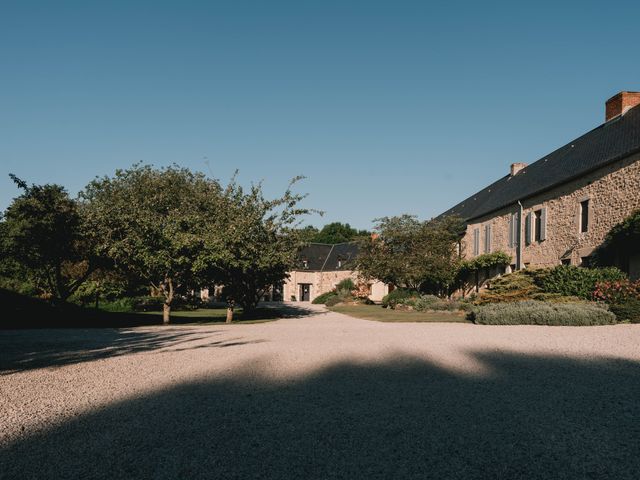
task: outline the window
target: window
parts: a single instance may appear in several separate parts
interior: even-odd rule
[[[473,232],[473,255],[475,256],[479,255],[480,251],[480,232],[479,228],[475,228]]]
[[[491,225],[485,225],[484,234],[485,234],[484,243],[484,253],[490,253],[491,251]]]
[[[302,260],[303,267],[304,269],[308,269],[308,261],[305,259]]]
[[[591,265],[591,257],[587,256],[585,257],[581,257],[581,266],[587,268],[589,268]]]
[[[509,221],[509,247],[514,249],[517,245],[518,239],[518,229],[519,227],[518,214],[515,213],[510,216]]]
[[[589,199],[580,202],[580,232],[583,233],[588,232],[589,224]]]
[[[565,259],[563,259],[561,260],[561,264],[567,266],[571,265],[571,259],[569,258]]]
[[[538,210],[534,212],[534,223],[535,241],[537,242],[541,242],[541,225],[542,211]]]

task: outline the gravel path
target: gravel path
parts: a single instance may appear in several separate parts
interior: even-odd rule
[[[392,324],[364,321],[318,309],[312,315],[253,325],[157,327],[126,329],[0,331],[0,479],[56,478],[155,479],[227,478],[364,479],[380,478],[489,479],[640,479],[640,324],[599,327],[498,327],[463,324]]]

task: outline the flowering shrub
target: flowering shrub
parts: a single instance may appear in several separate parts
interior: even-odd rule
[[[636,281],[634,282],[627,279],[622,280],[597,282],[593,294],[593,300],[600,301],[610,304],[621,304],[633,299],[640,300],[640,281]]]

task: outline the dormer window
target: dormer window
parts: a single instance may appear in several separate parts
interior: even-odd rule
[[[304,259],[303,261],[302,259],[302,265],[304,269],[308,269],[308,260]]]

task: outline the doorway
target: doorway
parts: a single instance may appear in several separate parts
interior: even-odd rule
[[[300,289],[299,295],[300,301],[310,301],[310,298],[311,284],[299,284],[299,291]]]

